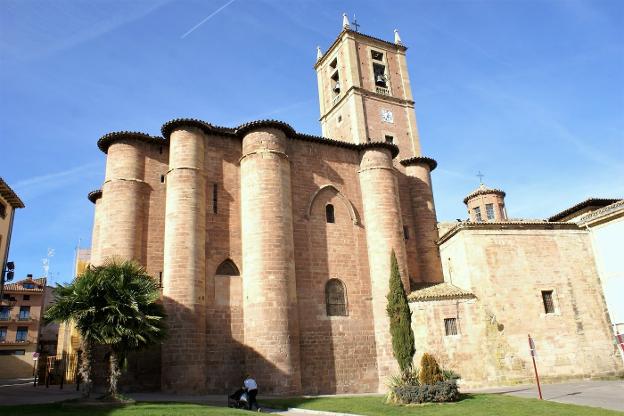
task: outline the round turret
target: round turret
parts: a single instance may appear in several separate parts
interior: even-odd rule
[[[507,221],[507,215],[504,200],[505,192],[501,190],[490,188],[481,183],[479,187],[465,198],[463,202],[467,205],[470,221],[475,222],[498,222]]]

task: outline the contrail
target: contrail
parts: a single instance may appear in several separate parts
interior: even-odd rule
[[[221,11],[227,7],[235,1],[236,0],[230,0],[197,24],[181,36],[181,39],[183,39],[202,25]]]

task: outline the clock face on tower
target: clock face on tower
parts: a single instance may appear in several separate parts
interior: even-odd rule
[[[385,109],[382,109],[381,112],[381,117],[383,121],[389,123],[393,123],[393,113],[389,110]]]

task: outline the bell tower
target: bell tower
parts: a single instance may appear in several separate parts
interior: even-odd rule
[[[397,30],[393,43],[372,37],[351,29],[346,13],[343,17],[343,30],[324,55],[318,47],[315,68],[317,72],[322,132],[324,137],[361,144],[370,141],[385,141],[394,143],[400,148],[400,154],[397,160],[420,156],[421,152],[412,95],[405,54],[407,48],[402,44]]]

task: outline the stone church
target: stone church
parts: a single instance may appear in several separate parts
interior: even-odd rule
[[[553,306],[564,319],[553,318],[534,331],[554,337],[564,347],[570,343],[593,353],[581,371],[583,375],[612,374],[621,369],[610,336],[599,285],[582,235],[582,230],[565,224],[548,228],[545,223],[499,226],[506,220],[502,192],[479,190],[468,199],[489,197],[481,215],[493,215],[497,223],[470,221],[450,227],[440,236],[430,180],[437,161],[422,154],[404,47],[396,31],[393,43],[352,30],[345,18],[342,31],[323,55],[319,49],[316,64],[321,115],[322,137],[300,133],[282,121],[260,120],[229,128],[194,119],[174,119],[161,126],[162,138],[138,132],[109,132],[98,141],[98,146],[107,156],[103,188],[88,194],[95,207],[91,263],[100,264],[112,256],[139,261],[162,285],[162,298],[168,314],[169,336],[160,349],[137,355],[130,366],[136,381],[170,392],[225,392],[238,387],[246,371],[256,376],[262,393],[285,394],[374,392],[384,390],[387,377],[399,371],[392,354],[386,305],[392,249],[396,253],[405,289],[410,295],[418,355],[426,350],[439,356],[444,365],[458,368],[468,382],[487,384],[527,377],[525,358],[515,344],[526,337],[535,290],[551,290]],[[566,358],[548,364],[552,374],[572,377],[581,365],[566,348]],[[526,268],[532,255],[551,265],[548,276]],[[511,262],[520,244],[524,258]]]

